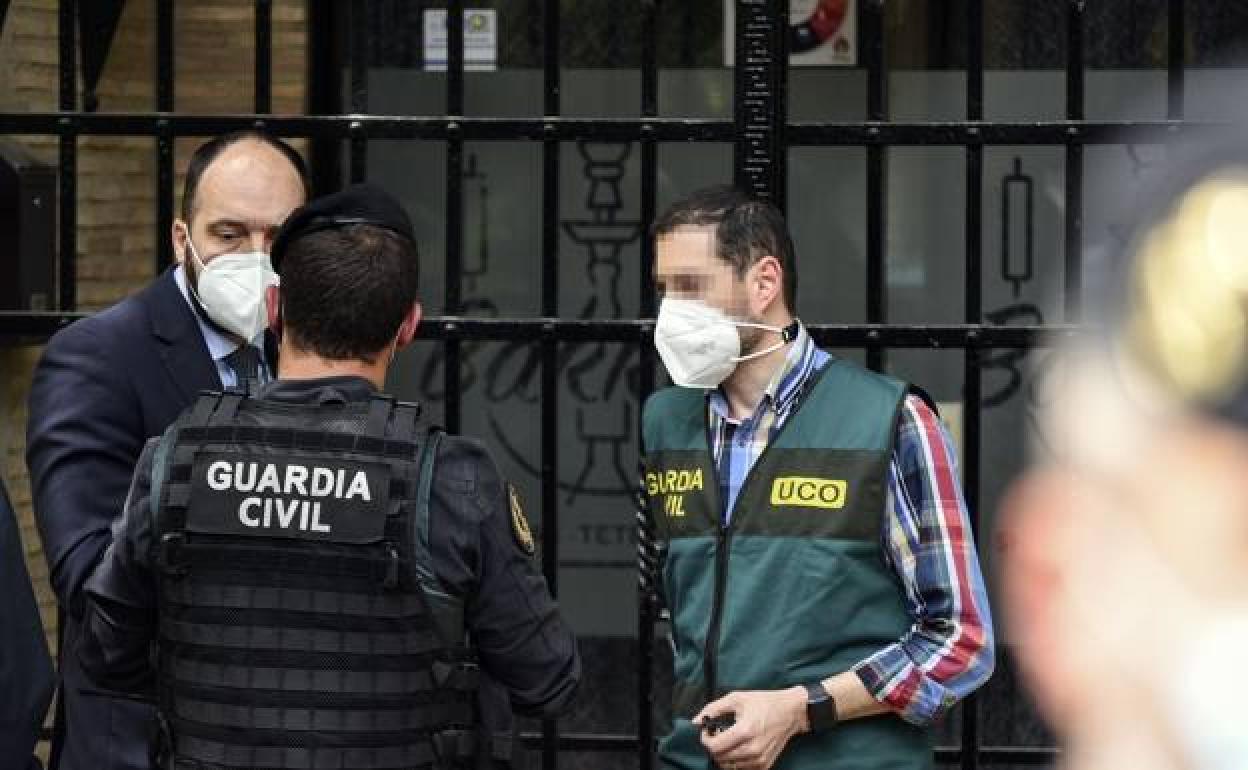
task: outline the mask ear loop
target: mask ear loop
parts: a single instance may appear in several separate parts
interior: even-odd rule
[[[751,328],[757,328],[769,331],[778,332],[781,336],[781,341],[766,349],[743,356],[736,356],[731,359],[734,363],[739,363],[767,355],[780,349],[794,340],[797,336],[800,329],[800,321],[795,319],[791,324],[782,328],[749,322],[733,321],[734,324]]]
[[[206,265],[199,256],[188,231],[186,241],[187,247],[192,259],[198,266],[197,279],[193,282],[189,273],[185,276],[187,289],[193,300],[193,304],[201,318],[206,319],[210,326],[228,336],[228,332],[221,327],[208,313],[195,285],[207,270]]]
[[[199,256],[196,248],[193,243],[188,229],[186,236],[186,248],[196,266],[196,274],[201,277],[206,270],[206,265]],[[187,285],[189,290],[196,295],[196,299],[199,300],[199,295],[189,279],[191,277],[188,275]]]

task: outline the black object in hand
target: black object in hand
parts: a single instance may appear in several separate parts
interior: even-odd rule
[[[731,712],[717,716],[704,718],[702,725],[702,729],[706,730],[708,734],[712,736],[727,730],[735,725],[735,714]]]

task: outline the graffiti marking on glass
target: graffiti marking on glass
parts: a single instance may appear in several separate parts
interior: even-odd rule
[[[1015,156],[1012,173],[1003,178],[1001,191],[1002,199],[1002,274],[1004,279],[1012,283],[1014,297],[1018,299],[1022,283],[1028,282],[1033,278],[1034,260],[1034,182],[1030,175],[1022,173],[1022,160]]]
[[[629,448],[635,429],[633,402],[640,394],[636,350],[629,346],[589,343],[559,345],[555,364],[558,376],[575,407],[571,415],[580,447],[563,451],[583,459],[575,479],[558,485],[570,505],[581,495],[610,497],[629,494],[636,481],[626,469],[635,461]],[[577,146],[583,162],[583,177],[588,183],[586,206],[588,217],[563,220],[563,233],[584,250],[585,276],[592,291],[572,317],[579,319],[624,318],[621,290],[623,249],[641,238],[642,222],[623,216],[624,205],[621,187],[632,145],[625,143],[579,142]],[[515,432],[507,429],[503,402],[515,399],[532,405],[540,401],[541,351],[538,345],[518,340],[505,345],[481,362],[481,344],[463,345],[461,380],[464,391],[481,383],[487,404],[487,419],[493,439],[522,470],[536,479],[542,470],[530,453],[517,444]],[[497,306],[479,295],[478,281],[489,272],[488,235],[482,231],[478,244],[479,257],[476,266],[465,266],[465,314],[498,317]],[[441,389],[443,356],[437,352],[424,373],[420,387],[425,398],[437,400],[445,396]],[[488,189],[472,155],[467,178],[479,179],[483,229],[488,222]],[[606,479],[594,478],[605,463]]]

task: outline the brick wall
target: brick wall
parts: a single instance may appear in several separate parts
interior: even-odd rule
[[[77,266],[77,297],[80,310],[99,310],[134,292],[153,277],[156,237],[155,142],[144,138],[86,137],[79,140]],[[185,0],[175,5],[176,110],[197,113],[249,112],[253,109],[254,20],[251,0]],[[0,112],[53,111],[57,106],[57,4],[55,0],[12,0],[0,37]],[[55,638],[55,600],[47,584],[47,570],[33,522],[24,459],[26,404],[31,375],[41,350],[29,347],[0,347],[0,472],[18,511],[27,558],[51,647]],[[100,111],[148,111],[154,106],[154,3],[141,1],[127,3],[97,90]],[[305,0],[275,0],[273,7],[273,112],[302,113],[305,103]],[[16,137],[46,163],[57,162],[56,137]],[[185,163],[200,139],[186,138],[177,142],[175,189],[180,193]]]

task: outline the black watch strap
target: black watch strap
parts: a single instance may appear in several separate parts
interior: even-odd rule
[[[819,732],[829,729],[837,723],[838,719],[835,699],[829,694],[821,681],[815,681],[804,685],[807,692],[807,716],[811,732]]]

